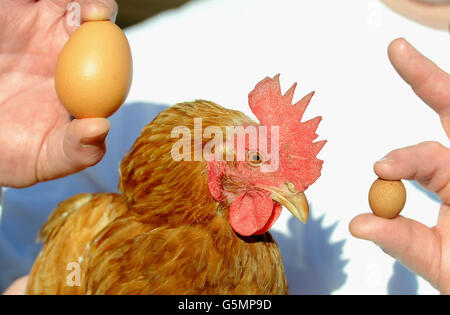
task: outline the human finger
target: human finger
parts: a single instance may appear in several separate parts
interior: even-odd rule
[[[393,219],[387,219],[376,216],[372,214],[367,213],[356,216],[350,223],[349,230],[353,236],[362,239],[372,241],[377,245],[386,253],[398,260],[407,267],[413,271],[426,279],[437,288],[439,282],[440,246],[440,242],[439,237],[435,230],[424,225],[416,221],[399,216]]]
[[[395,150],[390,152],[382,159],[374,164],[374,171],[380,178],[388,180],[398,180],[402,179],[415,180],[428,190],[436,193],[443,203],[450,204],[450,150],[437,142],[424,142],[419,144]]]
[[[105,140],[110,128],[109,120],[102,118],[87,118],[83,119],[75,119],[51,132],[44,142],[40,152],[37,172],[37,177],[39,181],[43,181],[57,178],[71,174],[82,170],[99,162],[103,157],[106,151],[106,147]]]
[[[391,42],[388,48],[388,55],[392,64],[401,77],[409,84],[417,95],[435,111],[437,112],[440,117],[447,135],[450,137],[450,75],[441,69],[434,63],[419,52],[402,37]]]

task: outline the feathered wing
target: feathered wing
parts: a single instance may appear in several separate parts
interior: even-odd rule
[[[282,261],[277,245],[268,233],[254,238],[253,241],[248,242],[233,236],[226,218],[216,217],[207,229],[196,226],[186,225],[175,228],[164,226],[153,228],[134,219],[133,214],[128,213],[111,224],[101,232],[93,243],[88,257],[85,284],[88,294],[118,294],[122,295],[149,294],[287,294],[287,288]]]
[[[84,294],[85,289],[83,285],[85,265],[85,255],[96,235],[106,226],[127,211],[127,204],[121,195],[112,193],[104,193],[100,194],[79,194],[72,197],[59,204],[46,223],[42,228],[38,239],[44,241],[43,248],[35,262],[31,271],[26,293],[31,294]]]

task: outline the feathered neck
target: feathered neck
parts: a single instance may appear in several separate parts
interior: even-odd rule
[[[207,165],[205,160],[194,161],[194,118],[201,118],[203,130],[209,126],[218,126],[225,131],[225,126],[237,126],[254,122],[242,113],[226,109],[212,102],[200,100],[199,101],[176,104],[160,113],[153,121],[143,128],[142,132],[130,150],[123,159],[120,168],[119,188],[129,204],[130,210],[137,214],[141,219],[156,225],[205,224],[217,217],[228,218],[228,205],[224,203],[218,203],[212,197],[207,186]],[[191,134],[191,161],[175,161],[171,155],[171,151],[174,145],[180,138],[171,137],[173,128],[180,126],[188,127]],[[202,147],[211,139],[202,139]]]

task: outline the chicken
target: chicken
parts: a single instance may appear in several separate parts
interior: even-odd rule
[[[313,94],[308,95],[292,106],[295,84],[282,96],[278,75],[261,81],[249,95],[249,104],[260,125],[238,111],[226,109],[212,102],[201,100],[177,104],[163,111],[144,129],[120,164],[119,193],[78,194],[60,203],[41,230],[40,238],[45,243],[31,271],[27,289],[27,294],[288,294],[288,289],[282,259],[278,246],[268,231],[280,215],[283,205],[302,221],[306,222],[309,211],[304,192],[320,175],[323,161],[315,158],[326,141],[313,142],[317,137],[315,132],[321,119],[317,117],[302,123],[301,118]],[[213,130],[215,135],[222,133],[227,135],[226,141],[212,141]]]

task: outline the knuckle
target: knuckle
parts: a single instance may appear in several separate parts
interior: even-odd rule
[[[443,145],[436,141],[427,141],[420,143],[419,146],[422,147],[427,150],[431,152],[440,152],[444,148]]]

